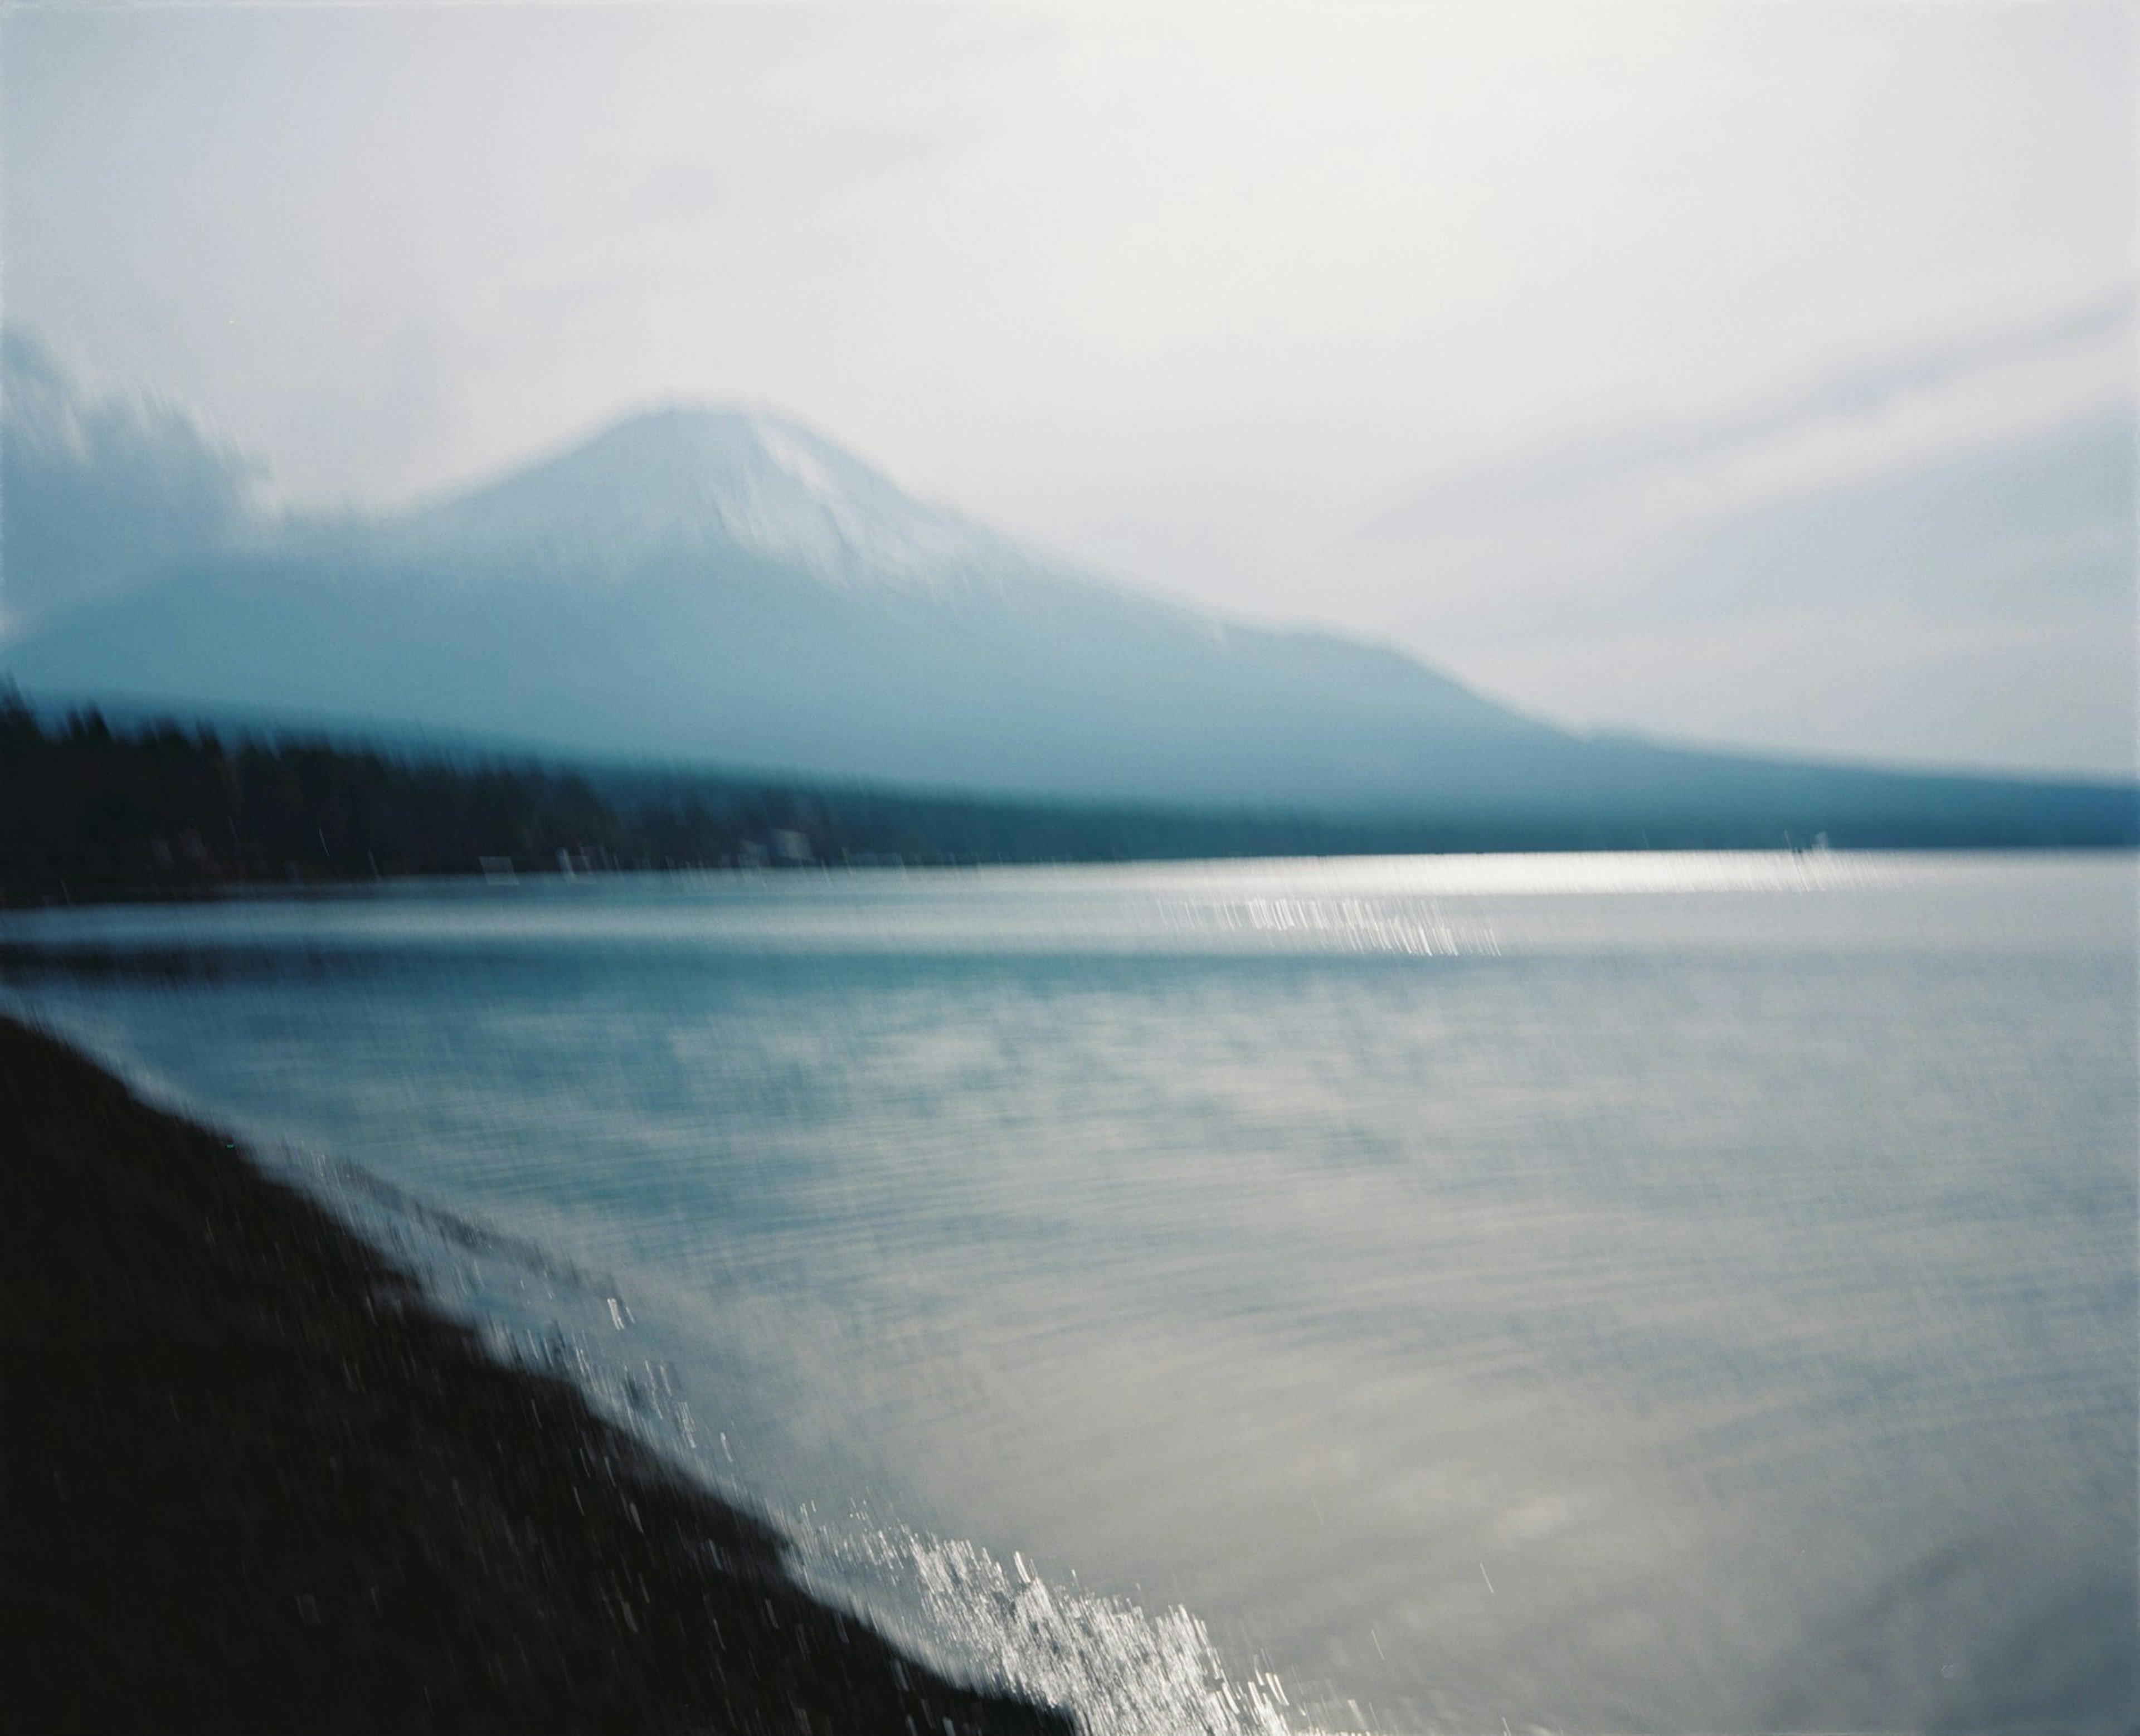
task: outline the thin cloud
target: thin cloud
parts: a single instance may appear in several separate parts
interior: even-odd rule
[[[1410,492],[1368,526],[1371,534],[1401,537],[1462,519],[1491,517],[1519,508],[1572,503],[1627,488],[1652,477],[1725,462],[1783,443],[1814,429],[1877,418],[1912,399],[1959,386],[1992,372],[2046,360],[2106,337],[2130,333],[2135,309],[2134,287],[2129,283],[2043,320],[1823,374],[1784,394],[1712,418],[1632,428],[1580,438],[1515,458],[1434,478]]]

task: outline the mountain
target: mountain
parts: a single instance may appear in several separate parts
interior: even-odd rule
[[[946,509],[920,503],[879,473],[810,429],[775,415],[674,408],[639,414],[562,454],[410,514],[398,528],[403,549],[547,562],[582,575],[626,573],[656,559],[699,557],[714,562],[739,550],[803,570],[824,583],[876,584],[936,593],[1047,574],[1047,567],[1008,540]]]
[[[267,711],[292,718],[412,724],[576,754],[774,769],[785,774],[1077,798],[1356,814],[1432,812],[1713,841],[1779,841],[1784,830],[1920,841],[2101,841],[2133,831],[2130,791],[1799,766],[1574,735],[1499,707],[1401,653],[1326,634],[1239,625],[1097,579],[905,493],[881,473],[807,429],[772,415],[675,408],[634,417],[577,446],[469,491],[366,522],[291,524],[279,536],[178,562],[152,584],[41,621],[0,650],[6,669],[31,694],[120,697],[185,712]]]
[[[4,409],[4,440],[0,440],[0,601],[6,621],[16,630],[72,608],[139,588],[181,562],[215,556],[257,535],[264,527],[259,498],[266,468],[248,459],[172,403],[138,396],[87,395],[42,342],[12,328],[0,332],[0,407]]]

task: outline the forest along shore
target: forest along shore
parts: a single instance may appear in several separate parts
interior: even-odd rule
[[[572,880],[591,871],[904,866],[1601,850],[1791,848],[1824,838],[1837,849],[2131,849],[2140,844],[2140,790],[2121,783],[2068,784],[1726,760],[1708,793],[1660,788],[1639,800],[1537,803],[1524,797],[1388,814],[1290,813],[802,784],[716,772],[571,766],[281,735],[233,735],[166,719],[115,727],[92,709],[49,723],[0,679],[0,908],[109,901],[199,899],[266,889],[326,890],[441,875],[507,880],[529,871]]]
[[[119,1081],[43,1033],[0,1021],[0,1672],[10,1729],[303,1732],[713,1730],[798,1736],[1070,1736],[1067,1716],[949,1683],[796,1584],[769,1526],[688,1482],[557,1378],[501,1363],[427,1302],[416,1282],[305,1195],[260,1172],[229,1140],[141,1104]]]

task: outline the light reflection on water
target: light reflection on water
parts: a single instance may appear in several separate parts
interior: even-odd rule
[[[547,1250],[601,1280],[586,1296],[490,1259],[481,1302],[535,1333],[549,1312],[613,1366],[681,1383],[709,1472],[798,1514],[828,1575],[874,1571],[954,1648],[1007,1645],[1032,1567],[1087,1623],[1182,1604],[1207,1622],[1237,1695],[1273,1670],[1295,1721],[1393,1729],[1882,1728],[2131,1722],[2135,1420],[2133,860],[1906,858],[1809,855],[1483,858],[593,881],[162,910],[22,913],[0,921],[14,995],[248,1130],[286,1135]],[[1003,1621],[969,1634],[913,1587],[933,1572]]]

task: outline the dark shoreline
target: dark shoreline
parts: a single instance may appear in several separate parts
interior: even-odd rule
[[[0,1018],[0,1721],[15,1730],[777,1732],[781,1736],[1070,1736],[1067,1716],[949,1683],[798,1586],[768,1524],[686,1481],[557,1378],[500,1363],[427,1302],[415,1281],[305,1195],[260,1172],[223,1138],[141,1104],[117,1080],[47,1035]]]
[[[1589,768],[1573,782],[1532,790],[1475,772],[1440,796],[1371,811],[931,791],[738,773],[449,754],[300,734],[242,732],[225,741],[211,725],[148,718],[116,729],[94,709],[50,721],[0,682],[0,907],[185,899],[278,886],[297,890],[444,876],[686,869],[920,866],[1657,849],[2130,849],[2140,844],[2140,787],[2112,782],[1882,770],[1692,753],[1598,737],[1568,743]]]

